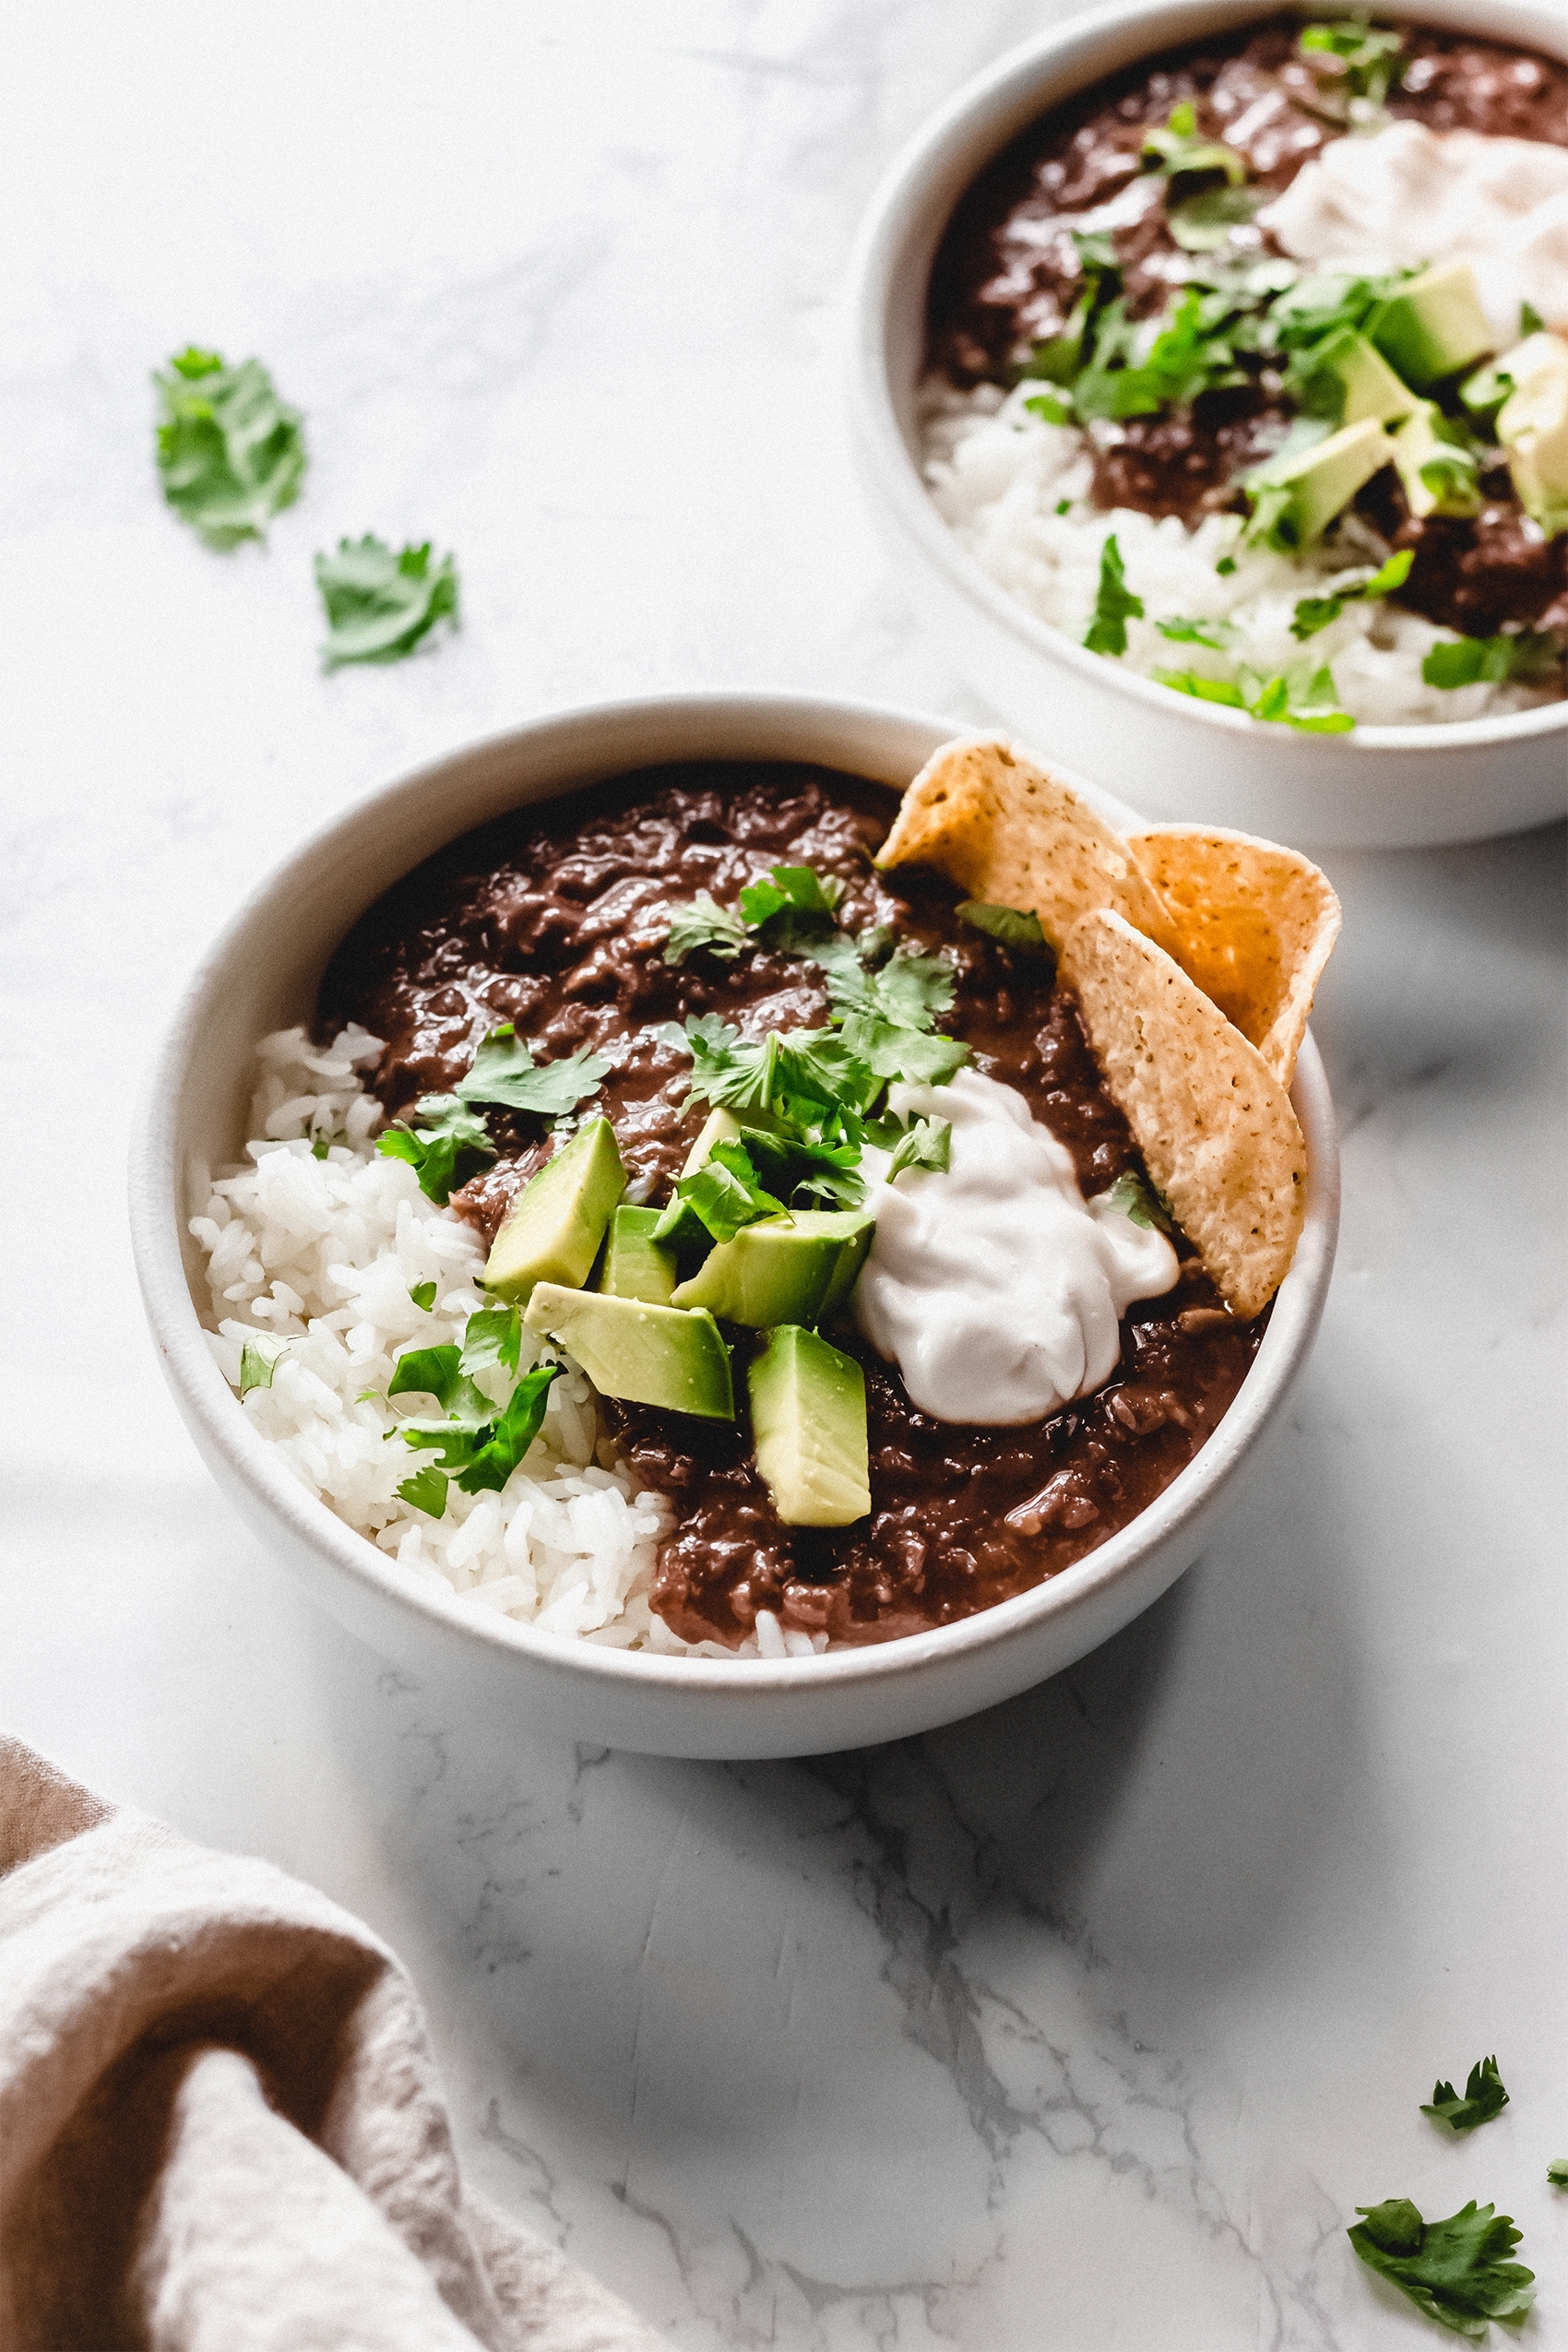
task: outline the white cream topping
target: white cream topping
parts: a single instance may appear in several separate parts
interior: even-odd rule
[[[1459,130],[1439,133],[1403,119],[1371,136],[1348,136],[1331,142],[1257,218],[1296,258],[1375,273],[1428,263],[1472,260],[1481,303],[1503,348],[1518,340],[1521,303],[1527,300],[1549,326],[1568,327],[1568,149],[1540,142]]]
[[[1177,1257],[1163,1233],[1134,1223],[1104,1195],[1084,1201],[1068,1151],[1033,1116],[1018,1090],[966,1069],[944,1087],[894,1086],[889,1104],[898,1117],[944,1117],[953,1123],[949,1170],[903,1170],[891,1185],[882,1181],[887,1158],[867,1150],[864,1166],[877,1223],[873,1246],[854,1294],[859,1328],[881,1355],[897,1361],[914,1404],[934,1418],[954,1422],[1015,1424],[1040,1419],[1105,1383],[1119,1359],[1119,1319],[1134,1300],[1163,1294],[1177,1281]]]

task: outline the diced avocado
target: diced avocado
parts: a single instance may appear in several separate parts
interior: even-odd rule
[[[1369,417],[1388,423],[1408,415],[1418,406],[1417,398],[1364,336],[1346,328],[1313,350],[1306,389],[1321,406],[1316,412],[1332,415],[1337,425],[1350,425]]]
[[[503,1301],[524,1304],[537,1282],[544,1281],[574,1288],[585,1283],[591,1272],[612,1212],[624,1189],[625,1176],[612,1129],[607,1118],[592,1117],[521,1189],[496,1236],[485,1267],[484,1286]]]
[[[1391,435],[1393,455],[1412,516],[1420,518],[1433,514],[1464,517],[1479,513],[1481,504],[1475,464],[1462,442],[1451,439],[1441,410],[1433,403],[1421,401]]]
[[[1515,487],[1527,513],[1550,537],[1568,528],[1568,339],[1546,331],[1530,337],[1498,363],[1513,378],[1513,388],[1498,416],[1497,436],[1506,451]]]
[[[542,1282],[536,1285],[523,1321],[569,1350],[602,1395],[715,1420],[733,1420],[734,1407],[729,1351],[710,1314]]]
[[[1495,348],[1495,339],[1479,300],[1473,269],[1467,260],[1430,268],[1398,288],[1379,308],[1369,324],[1370,339],[1400,376],[1421,392],[1472,364]]]
[[[664,1305],[669,1304],[679,1277],[675,1251],[651,1238],[661,1214],[655,1208],[624,1205],[616,1207],[611,1221],[598,1288],[603,1293]]]
[[[1268,536],[1290,547],[1299,547],[1318,537],[1368,480],[1391,459],[1389,437],[1375,418],[1365,418],[1290,456],[1278,457],[1255,469],[1247,481],[1258,495],[1258,513],[1269,515]]]
[[[745,1226],[731,1241],[716,1246],[694,1277],[678,1287],[672,1301],[677,1307],[705,1308],[721,1318],[761,1329],[782,1324],[814,1324],[847,1295],[871,1246],[875,1219],[863,1211],[801,1211],[785,1218],[772,1218]]]
[[[794,1526],[845,1526],[868,1515],[871,1507],[864,1378],[860,1365],[810,1331],[793,1324],[773,1330],[762,1353],[750,1364],[748,1379],[755,1458],[781,1522]]]

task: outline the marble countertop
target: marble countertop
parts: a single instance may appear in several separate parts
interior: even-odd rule
[[[838,418],[836,300],[855,218],[892,149],[940,96],[1052,12],[1043,0],[660,0],[276,8],[256,24],[153,4],[36,14],[12,28],[0,166],[12,291],[3,384],[6,773],[0,882],[6,1217],[1,1720],[104,1791],[314,1880],[392,1939],[423,1987],[471,2173],[624,2293],[680,2346],[1182,2352],[1415,2346],[1425,2324],[1360,2271],[1342,2236],[1357,2204],[1408,2192],[1431,2215],[1491,2198],[1519,2220],[1542,2293],[1526,2341],[1568,2323],[1568,2206],[1543,2176],[1568,2144],[1563,1856],[1562,832],[1443,852],[1330,857],[1348,921],[1316,1023],[1345,1125],[1341,1263],[1314,1360],[1248,1506],[1163,1604],[1072,1673],[991,1715],[909,1744],[802,1764],[716,1767],[544,1746],[360,1650],[276,1571],[211,1487],[163,1392],[141,1324],[122,1208],[125,1133],[153,1040],[196,955],[244,888],[303,831],[369,784],[514,719],[596,695],[696,683],[792,684],[985,716],[904,613],[852,490]],[[213,558],[161,510],[149,471],[149,368],[190,339],[263,357],[310,418],[311,481],[267,551]],[[321,678],[310,555],[367,528],[457,550],[466,626],[428,660]],[[1469,2143],[1442,2144],[1417,2103],[1494,2049],[1514,2105]]]

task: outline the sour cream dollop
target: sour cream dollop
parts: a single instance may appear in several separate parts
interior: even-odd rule
[[[1069,1155],[1014,1088],[967,1069],[944,1087],[895,1086],[889,1099],[896,1115],[946,1118],[953,1124],[948,1171],[905,1170],[889,1185],[865,1155],[877,1232],[853,1301],[859,1328],[882,1356],[896,1360],[919,1409],[946,1421],[1004,1425],[1039,1420],[1105,1383],[1119,1359],[1119,1318],[1134,1300],[1163,1294],[1177,1281],[1177,1257],[1163,1233],[1136,1224],[1102,1196],[1085,1202]]]
[[[1462,130],[1439,133],[1403,119],[1371,136],[1348,136],[1332,141],[1258,217],[1293,257],[1373,274],[1429,263],[1471,260],[1483,309],[1503,348],[1520,338],[1520,303],[1528,301],[1550,327],[1568,325],[1568,149],[1542,142]]]

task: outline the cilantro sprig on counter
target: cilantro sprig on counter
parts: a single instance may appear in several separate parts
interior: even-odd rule
[[[565,1368],[557,1362],[538,1366],[517,1381],[505,1405],[497,1406],[476,1383],[475,1374],[493,1367],[516,1373],[520,1360],[521,1321],[515,1305],[478,1311],[469,1319],[461,1343],[405,1351],[398,1359],[386,1395],[429,1395],[442,1408],[445,1418],[407,1421],[387,1433],[412,1448],[432,1451],[437,1458],[398,1486],[401,1498],[435,1517],[444,1515],[451,1476],[465,1493],[501,1490],[528,1451],[542,1424],[551,1384]]]
[[[444,618],[456,625],[458,618],[458,583],[456,558],[449,552],[433,566],[431,541],[395,550],[372,533],[356,541],[342,539],[335,554],[317,553],[314,572],[326,613],[329,635],[320,652],[327,671],[355,663],[386,663],[405,659]]]
[[[160,396],[156,454],[165,501],[214,551],[228,552],[246,540],[264,540],[268,522],[297,497],[307,466],[302,415],[280,401],[267,370],[255,358],[232,366],[218,352],[192,347],[170,359],[167,373],[153,375]]]
[[[1483,2340],[1490,2322],[1522,2322],[1535,2300],[1534,2272],[1510,2258],[1522,2235],[1509,2216],[1471,2201],[1451,2217],[1428,2223],[1409,2199],[1395,2198],[1357,2211],[1364,2217],[1347,2232],[1360,2259],[1406,2295],[1425,2315],[1461,2337]]]
[[[597,1090],[612,1064],[602,1056],[586,1048],[550,1063],[537,1063],[508,1022],[488,1033],[477,1048],[472,1067],[452,1094],[423,1096],[415,1104],[412,1121],[393,1123],[377,1139],[377,1151],[413,1166],[425,1196],[445,1206],[452,1192],[497,1154],[484,1119],[472,1105],[488,1104],[556,1120],[568,1116],[579,1102]]]
[[[1499,2116],[1509,2102],[1509,2095],[1501,2079],[1495,2056],[1481,2059],[1471,2067],[1463,2097],[1456,2093],[1452,2083],[1439,2079],[1434,2087],[1431,2101],[1422,2105],[1421,2111],[1461,2135]]]

